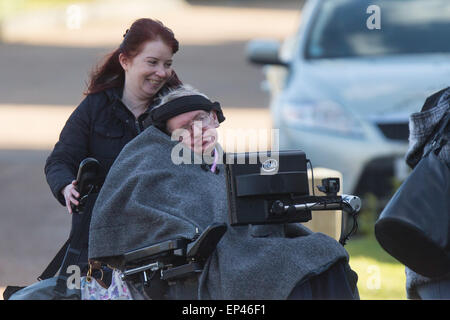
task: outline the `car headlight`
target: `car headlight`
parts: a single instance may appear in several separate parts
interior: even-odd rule
[[[285,124],[291,127],[309,130],[319,130],[326,133],[357,137],[362,137],[364,134],[363,129],[360,123],[356,118],[337,103],[330,100],[324,100],[320,101],[304,101],[296,104],[290,103],[285,103],[282,107],[282,113]]]

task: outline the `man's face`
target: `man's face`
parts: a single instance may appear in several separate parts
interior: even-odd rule
[[[188,112],[173,117],[166,122],[166,127],[169,134],[175,134],[181,138],[179,140],[191,148],[195,153],[202,154],[212,151],[217,142],[218,134],[216,128],[220,126],[215,111],[208,112],[203,110],[195,110]]]

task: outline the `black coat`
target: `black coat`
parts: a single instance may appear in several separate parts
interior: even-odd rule
[[[105,176],[123,147],[149,125],[148,111],[136,119],[132,113],[121,101],[122,88],[113,88],[94,94],[88,95],[73,112],[67,121],[53,150],[46,162],[45,167],[46,178],[52,192],[61,204],[65,206],[65,200],[60,191],[75,179],[80,162],[87,157],[92,157],[98,160],[102,167],[102,174]]]

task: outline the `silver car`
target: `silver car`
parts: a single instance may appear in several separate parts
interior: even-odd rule
[[[271,114],[274,128],[279,129],[280,149],[303,149],[315,167],[325,167],[343,172],[343,192],[358,195],[371,192],[381,197],[388,197],[392,192],[391,177],[405,178],[408,172],[403,160],[408,146],[408,118],[411,113],[419,111],[427,96],[450,85],[450,0],[310,0],[303,7],[298,32],[281,43],[274,40],[252,40],[247,47],[247,55],[250,62],[266,65],[264,69],[266,76],[265,86],[271,93]]]

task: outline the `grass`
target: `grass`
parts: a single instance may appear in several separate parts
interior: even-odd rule
[[[402,300],[406,299],[405,281],[406,281],[404,266],[389,255],[381,248],[373,234],[363,237],[353,238],[348,241],[346,248],[350,256],[350,265],[354,271],[358,273],[358,287],[361,300]]]

